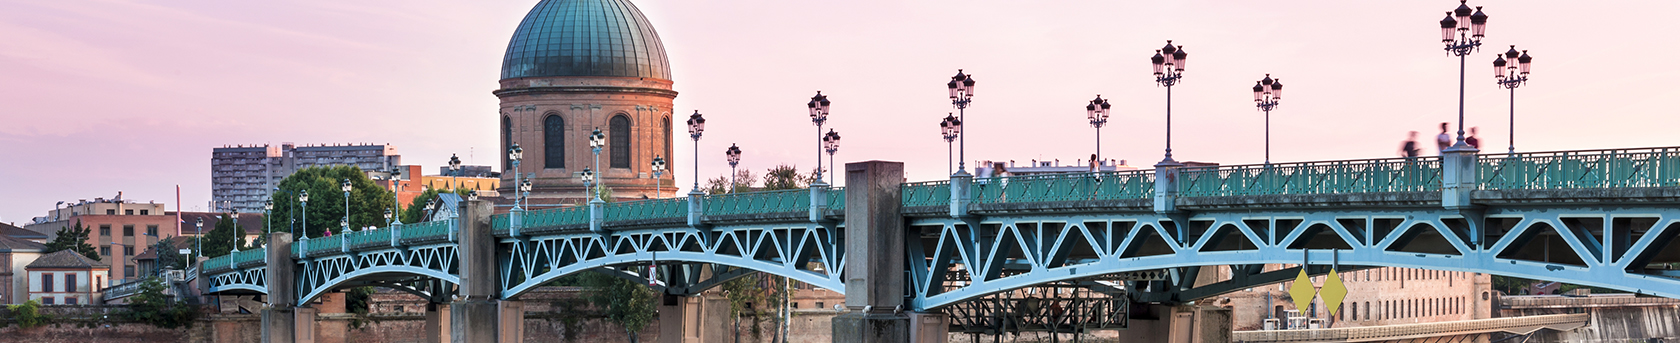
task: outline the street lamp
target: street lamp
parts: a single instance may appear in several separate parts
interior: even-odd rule
[[[341,226],[342,228],[341,233],[349,233],[348,220],[350,213],[348,208],[350,196],[350,192],[352,188],[351,182],[347,179],[341,179],[341,189],[344,194],[344,198],[345,210],[343,219],[341,221]]]
[[[1510,91],[1510,137],[1508,153],[1514,154],[1514,90],[1527,82],[1532,60],[1525,49],[1519,53],[1512,44],[1510,50],[1504,53],[1504,57],[1496,57],[1494,63],[1496,81],[1502,86]]]
[[[1264,78],[1258,81],[1252,89],[1257,108],[1265,113],[1265,164],[1269,166],[1269,112],[1278,106],[1283,87],[1281,83],[1281,79],[1271,79],[1267,73]]]
[[[830,184],[834,184],[835,173],[832,171],[834,163],[833,155],[838,151],[841,137],[831,128],[828,133],[821,138],[824,146],[824,150],[829,154],[830,168]],[[819,183],[820,181],[820,174],[819,176]],[[817,167],[820,169],[820,165]]]
[[[202,237],[203,217],[198,217],[195,223],[197,235],[195,237],[195,245],[198,257],[202,258],[203,253],[202,248]]]
[[[651,164],[652,169],[655,176],[656,187],[655,198],[662,197],[662,175],[667,167],[667,161],[662,157],[657,156],[653,160]]]
[[[953,150],[952,145],[953,141],[960,135],[962,124],[961,120],[948,112],[948,116],[944,118],[940,124],[943,139],[948,143],[948,173],[953,173],[951,168],[953,168],[952,163]]]
[[[519,192],[524,189],[525,185],[521,183],[521,179],[520,164],[522,159],[523,149],[516,143],[511,145],[508,152],[508,157],[514,170],[513,173],[515,178],[514,185],[519,188],[515,190],[516,200],[513,208],[513,212],[519,212],[522,210],[521,205],[523,198]]]
[[[242,229],[239,226],[237,220],[238,209],[231,206],[227,207],[229,217],[233,224],[231,225],[230,238],[232,247],[231,251],[236,253],[239,252],[238,246],[238,242],[242,237],[244,233]]]
[[[388,221],[388,227],[393,217],[393,215],[392,210],[388,209],[386,209],[383,214],[384,218]]]
[[[826,121],[831,103],[825,95],[818,91],[816,95],[812,97],[808,105],[809,114],[812,122],[817,126],[817,130],[819,143],[816,182],[821,184],[822,174],[822,165],[821,167],[823,145],[821,143],[826,139],[822,131],[822,127]]]
[[[960,68],[959,71],[947,84],[950,98],[954,107],[958,108],[958,124],[965,121],[965,109],[969,106],[974,90],[975,81],[973,80],[972,75],[965,75]],[[958,148],[957,174],[967,174],[964,170],[966,136],[961,134],[960,129],[957,131],[959,150]]]
[[[273,207],[273,200],[265,200],[264,207],[265,230],[263,231],[266,233],[272,233],[272,223],[271,214]]]
[[[527,203],[525,205],[530,206],[528,203],[529,192],[532,190],[533,186],[530,178],[526,178],[519,184],[517,190],[522,194],[519,196],[526,198]]]
[[[696,110],[687,121],[689,135],[694,142],[694,185],[690,194],[693,195],[699,195],[703,194],[698,187],[698,178],[700,177],[698,173],[698,142],[702,136],[705,124],[705,120],[701,114]]]
[[[303,225],[305,228],[305,232],[300,235],[300,240],[307,240],[307,204],[309,200],[309,194],[306,188],[300,191],[298,199],[302,206],[301,213]]]
[[[1458,116],[1458,129],[1456,143],[1443,152],[1476,151],[1473,147],[1468,146],[1465,141],[1464,118],[1464,75],[1467,56],[1474,51],[1478,50],[1485,32],[1488,16],[1481,11],[1481,5],[1473,10],[1466,4],[1467,0],[1461,0],[1461,5],[1452,11],[1447,12],[1447,16],[1439,22],[1441,26],[1442,41],[1445,46],[1445,50],[1461,58],[1459,107]]]
[[[595,174],[591,168],[585,168],[580,174],[580,180],[584,183],[586,187],[586,191],[589,191],[592,184],[595,178]]]
[[[1099,161],[1101,161],[1100,146],[1100,131],[1101,127],[1105,126],[1110,113],[1111,106],[1108,101],[1103,99],[1098,95],[1095,99],[1090,101],[1086,107],[1089,124],[1096,129],[1096,153],[1091,163],[1095,166],[1097,171],[1101,171],[1102,166]]]
[[[451,183],[450,191],[454,192],[457,186],[456,175],[457,177],[461,168],[461,162],[456,154],[453,154],[448,162],[448,166],[450,170],[451,178]]]
[[[599,155],[605,144],[605,137],[599,128],[595,128],[589,137],[589,143],[594,155],[594,169],[599,171]],[[594,198],[591,202],[598,201],[600,200],[601,190],[601,184],[597,184],[595,187]]]
[[[734,143],[726,151],[726,155],[728,163],[731,167],[729,193],[735,193],[736,177],[737,173],[736,168],[740,160],[742,152]]]
[[[389,178],[391,182],[393,191],[393,212],[401,212],[400,193],[401,184],[398,177],[401,175],[401,168],[393,166]],[[400,223],[400,215],[389,218],[395,220],[388,220],[388,226],[398,224]]]
[[[1167,99],[1166,104],[1166,139],[1165,158],[1156,166],[1176,166],[1181,164],[1172,159],[1171,138],[1171,91],[1173,86],[1180,82],[1185,66],[1187,55],[1182,46],[1173,46],[1171,40],[1167,40],[1167,44],[1156,53],[1151,59],[1153,66],[1153,71],[1157,84],[1166,88]]]

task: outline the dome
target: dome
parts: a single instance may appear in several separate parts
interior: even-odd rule
[[[501,75],[502,79],[533,77],[572,76],[595,76],[640,77],[670,80],[669,67],[663,46],[653,27],[635,6],[625,0],[541,0],[526,16],[519,25],[510,42],[505,55]]]

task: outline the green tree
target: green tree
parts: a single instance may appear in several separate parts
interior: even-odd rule
[[[722,194],[730,192],[730,178],[726,175],[708,179],[703,189],[708,194]],[[755,190],[753,185],[757,179],[750,170],[739,170],[734,180],[736,192],[746,192]]]
[[[156,269],[186,269],[185,265],[188,257],[179,253],[180,252],[171,245],[169,240],[160,240],[150,248],[157,254],[157,262],[155,268],[152,272],[156,272]]]
[[[653,321],[656,315],[655,303],[659,295],[647,287],[625,279],[597,272],[587,272],[580,276],[581,282],[588,290],[585,295],[588,300],[604,313],[606,319],[625,328],[631,343],[638,342],[637,334]]]
[[[31,299],[22,304],[10,305],[8,307],[12,315],[11,319],[17,323],[21,328],[31,328],[47,324],[51,320],[51,316],[39,313],[40,304],[35,300]]]
[[[128,320],[146,323],[158,327],[171,329],[179,327],[185,327],[190,328],[199,314],[195,308],[180,301],[164,293],[167,287],[162,280],[156,277],[148,277],[139,287],[139,291],[130,298],[126,316]]]
[[[350,180],[352,187],[349,199],[349,227],[353,230],[369,226],[386,227],[385,211],[392,208],[394,201],[392,192],[369,179],[361,169],[353,166],[342,165],[327,167],[314,167],[302,169],[280,181],[272,199],[275,205],[270,214],[275,218],[289,218],[296,212],[299,218],[298,227],[309,238],[319,238],[326,230],[340,231],[340,220],[345,217],[346,198],[340,186],[342,180]],[[295,195],[307,190],[309,197],[307,208],[303,208]],[[276,221],[275,225],[287,225],[286,221]]]
[[[409,205],[405,206],[400,216],[403,223],[409,224],[421,222],[426,210],[425,206],[440,194],[448,190],[431,189],[427,189],[413,199]],[[456,194],[464,198],[467,197],[471,190],[462,188],[453,190]]]
[[[244,235],[244,228],[224,213],[218,220],[211,231],[206,232],[201,238],[202,256],[214,257],[229,254],[236,243],[242,250],[249,248]]]
[[[750,315],[752,321],[749,325],[749,334],[756,338],[761,336],[762,323],[765,319],[774,318],[779,319],[776,304],[782,304],[785,294],[780,292],[782,288],[780,284],[783,280],[764,273],[754,272],[742,277],[727,281],[721,286],[730,303],[730,315],[733,319],[736,333],[740,331],[741,319],[743,315]]]
[[[767,170],[763,177],[763,190],[781,190],[806,188],[817,180],[816,169],[807,174],[803,174],[799,173],[796,166],[783,164]]]
[[[43,253],[50,253],[65,250],[73,250],[93,260],[97,261],[102,260],[97,250],[93,245],[88,243],[90,235],[90,229],[84,226],[78,218],[74,227],[64,227],[57,231],[55,239],[45,245],[47,249]]]

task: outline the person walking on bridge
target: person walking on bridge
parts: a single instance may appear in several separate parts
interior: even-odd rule
[[[1437,135],[1436,140],[1439,154],[1443,156],[1445,150],[1453,145],[1453,139],[1448,133],[1449,124],[1445,122],[1440,124],[1440,133]]]
[[[1403,143],[1399,151],[1399,156],[1409,159],[1413,159],[1418,157],[1420,150],[1416,139],[1418,135],[1418,131],[1410,131],[1407,139]]]

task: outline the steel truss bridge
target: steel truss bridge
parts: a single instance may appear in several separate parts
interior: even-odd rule
[[[1205,167],[1160,166],[1153,170],[981,178],[960,175],[944,180],[900,184],[883,199],[870,199],[855,190],[818,185],[809,189],[695,196],[499,214],[478,223],[461,217],[298,240],[290,250],[298,305],[337,289],[360,286],[386,286],[445,303],[461,283],[462,225],[489,225],[494,242],[497,299],[511,299],[565,275],[593,269],[640,282],[669,295],[691,295],[750,272],[765,272],[845,293],[847,239],[903,239],[905,310],[950,313],[953,333],[1039,328],[1053,330],[1123,325],[1126,302],[1183,302],[1293,278],[1301,267],[1266,272],[1263,264],[1304,264],[1310,273],[1326,273],[1333,262],[1343,268],[1396,267],[1485,273],[1604,287],[1667,297],[1680,297],[1680,248],[1672,245],[1680,230],[1680,147],[1503,154],[1452,154],[1446,157],[1334,161]],[[265,249],[212,258],[203,263],[205,293],[250,294],[267,292]],[[846,237],[847,202],[894,201],[904,224],[903,237]],[[1194,284],[1201,266],[1229,267],[1231,278],[1211,284]],[[1082,296],[1059,300],[1028,294],[1062,294],[1070,286]],[[1051,316],[1047,310],[1053,302],[1064,311]]]

